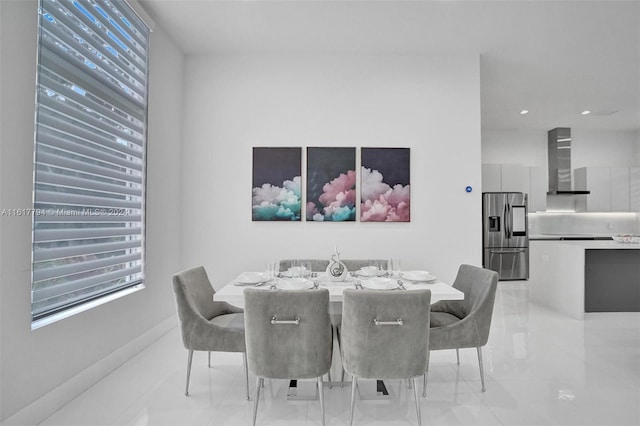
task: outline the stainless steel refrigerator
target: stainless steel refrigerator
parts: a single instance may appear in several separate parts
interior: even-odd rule
[[[498,272],[500,280],[526,280],[529,276],[529,247],[527,209],[527,194],[515,192],[488,192],[483,194],[483,204],[482,208],[483,220],[483,267]]]

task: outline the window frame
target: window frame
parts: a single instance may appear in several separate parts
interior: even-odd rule
[[[127,0],[39,0],[38,9],[34,151],[31,268],[31,329],[36,329],[136,292],[145,288],[146,250],[146,207],[149,64],[151,26]],[[50,256],[62,255],[51,261],[43,261],[39,255],[47,244],[53,245]],[[47,308],[45,302],[33,301],[45,293],[61,299]],[[66,303],[63,289],[86,293],[81,297],[69,297]],[[76,67],[68,60],[75,55],[84,58],[84,63]],[[47,24],[54,30],[48,30],[49,46],[44,47],[43,34]],[[143,95],[139,104],[130,100],[141,91]],[[47,157],[45,172],[38,155]],[[74,255],[64,254],[61,249],[74,249]],[[107,244],[127,246],[109,250]],[[79,129],[82,135],[69,131],[69,127]],[[59,60],[57,72],[49,68]],[[38,262],[55,266],[35,267]],[[63,90],[51,90],[44,83]],[[68,73],[60,64],[69,64]],[[65,111],[70,104],[77,109]],[[95,72],[85,70],[83,64]],[[54,263],[62,258],[62,265]]]

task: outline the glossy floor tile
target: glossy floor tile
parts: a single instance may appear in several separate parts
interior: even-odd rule
[[[487,392],[482,392],[475,349],[460,350],[460,366],[456,364],[455,351],[432,352],[426,398],[420,398],[423,425],[640,425],[640,314],[618,313],[588,314],[584,321],[572,320],[528,302],[527,282],[501,282],[498,287],[489,343],[483,350]],[[184,396],[187,351],[182,347],[178,330],[174,329],[46,420],[41,425],[58,425],[251,425],[253,401],[246,401],[241,354],[213,353],[212,368],[207,367],[207,353],[194,354],[189,397]],[[258,417],[258,425],[321,425],[319,401],[286,401],[287,381],[266,381],[261,393]],[[357,400],[353,425],[417,425],[413,391],[407,389],[406,382],[392,381],[388,385],[391,397],[384,400]],[[350,388],[348,383],[343,387],[324,388],[327,425],[348,425]],[[250,377],[251,394],[255,391],[255,377]],[[373,384],[364,382],[363,391]],[[334,380],[340,374],[334,369]]]

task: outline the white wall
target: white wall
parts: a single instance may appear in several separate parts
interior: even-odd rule
[[[572,130],[572,168],[576,168],[590,166],[600,166],[607,167],[620,166],[625,167],[636,166],[640,166],[637,155],[633,155],[640,149],[640,142],[637,131],[600,131],[586,130],[577,128]]]
[[[217,289],[242,270],[263,270],[266,261],[291,257],[329,258],[336,243],[345,258],[401,256],[406,268],[426,268],[445,279],[452,280],[460,263],[481,264],[481,243],[479,58],[474,56],[372,55],[291,55],[227,54],[187,58],[185,74],[185,105],[183,165],[183,260],[186,265],[205,265]],[[252,146],[346,146],[411,147],[412,223],[268,223],[251,221]],[[468,184],[477,189],[470,195],[464,191]]]
[[[640,166],[640,139],[638,131],[600,131],[572,128],[572,169],[588,166],[600,166],[604,167],[619,166],[627,167],[632,166]],[[531,130],[490,130],[484,129],[482,133],[482,163],[493,163],[520,164],[528,166],[540,166],[547,167],[548,163],[547,150],[547,131]]]
[[[183,56],[157,27],[151,39],[151,62],[148,161],[146,289],[129,296],[34,331],[30,330],[30,276],[31,220],[24,217],[2,217],[0,223],[2,232],[0,273],[1,365],[1,419],[9,424],[28,424],[37,423],[140,349],[134,345],[148,343],[159,324],[167,324],[162,332],[174,325],[175,311],[170,275],[180,267],[180,230],[179,187],[181,97],[183,76]],[[1,16],[1,143],[1,208],[27,208],[31,207],[34,117],[37,4],[35,0],[1,0],[0,4]]]
[[[548,162],[547,155],[547,131],[543,130],[520,129],[518,130],[492,130],[482,129],[482,163],[497,164],[497,163],[512,164],[518,164],[530,166],[546,167]]]

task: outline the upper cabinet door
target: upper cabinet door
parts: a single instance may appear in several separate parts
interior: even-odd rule
[[[636,212],[640,212],[640,167],[631,167],[630,170],[630,207],[630,211]]]
[[[501,164],[482,164],[482,192],[502,192],[501,173]]]
[[[502,192],[527,192],[524,186],[523,181],[523,171],[524,169],[522,165],[512,164],[502,164],[501,170],[502,174],[501,183],[502,181]]]
[[[529,199],[529,212],[546,211],[547,206],[548,176],[547,169],[543,167],[530,167],[529,170],[530,176]]]
[[[574,178],[575,188],[581,190],[585,189],[590,191],[589,195],[584,196],[585,206],[579,208],[579,211],[600,212],[606,212],[611,211],[611,176],[609,167],[583,167],[575,169],[574,174]]]
[[[610,169],[611,183],[611,211],[620,211],[625,212],[630,210],[630,169],[627,167],[614,167]]]

